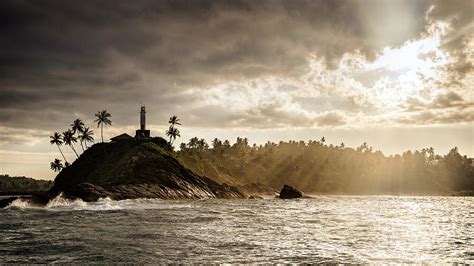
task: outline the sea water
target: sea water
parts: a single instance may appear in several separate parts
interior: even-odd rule
[[[316,196],[311,199],[282,200],[270,198],[259,200],[233,200],[215,199],[168,201],[156,199],[144,199],[117,201],[102,199],[97,202],[69,201],[59,196],[43,208],[37,208],[17,199],[10,207],[0,210],[0,263],[67,263],[71,262],[144,263],[340,263],[474,263],[474,198],[464,197],[408,197],[386,196]]]

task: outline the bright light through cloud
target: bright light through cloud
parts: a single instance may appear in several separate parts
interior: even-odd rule
[[[336,122],[326,124],[331,127],[338,126],[365,127],[380,123],[386,125],[392,123],[409,100],[416,99],[422,102],[430,102],[443,91],[441,85],[447,78],[445,67],[455,59],[440,46],[449,26],[446,22],[436,22],[428,26],[425,33],[416,39],[409,40],[398,47],[386,47],[381,50],[374,60],[370,61],[358,51],[347,53],[341,59],[337,69],[329,69],[322,58],[315,55],[310,56],[307,72],[298,77],[288,78],[273,76],[242,82],[233,82],[223,83],[206,89],[202,97],[201,105],[219,106],[232,113],[235,118],[233,125],[254,126],[248,119],[239,118],[243,113],[255,116],[270,116],[260,119],[259,123],[276,123],[282,117],[302,117],[308,121],[304,126],[312,125],[318,127],[325,125],[316,122],[324,114],[337,114],[340,119]],[[270,117],[277,114],[281,117]]]
[[[439,81],[444,78],[441,67],[451,63],[452,59],[449,54],[441,48],[442,38],[445,34],[449,25],[443,22],[439,22],[430,26],[427,31],[428,33],[420,39],[407,41],[400,48],[385,47],[378,57],[370,64],[366,67],[370,71],[378,71],[384,74],[378,81],[376,86],[379,92],[378,97],[384,105],[392,106],[393,107],[402,104],[409,97],[415,97],[420,96],[420,92],[426,89],[433,84],[433,81]]]

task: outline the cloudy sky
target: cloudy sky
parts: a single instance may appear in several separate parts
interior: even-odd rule
[[[100,133],[93,124],[94,114],[97,110],[107,109],[112,115],[113,126],[105,129],[106,138],[125,132],[132,134],[138,126],[139,104],[146,104],[148,125],[153,135],[164,136],[168,117],[173,114],[179,115],[183,124],[181,142],[195,136],[210,140],[215,137],[234,139],[244,135],[257,144],[267,141],[320,139],[323,135],[331,143],[355,147],[366,141],[387,155],[432,146],[437,153],[445,154],[456,145],[462,154],[474,157],[474,42],[473,1],[374,0],[370,1],[335,0],[327,1],[272,0],[246,1],[50,1],[2,0],[0,7],[0,173],[51,179],[55,174],[49,170],[49,161],[60,157],[56,147],[49,145],[49,136],[54,131],[63,132],[77,116]],[[67,147],[63,147],[69,157],[74,158]]]

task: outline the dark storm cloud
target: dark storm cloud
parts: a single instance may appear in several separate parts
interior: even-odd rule
[[[239,80],[269,75],[296,76],[306,69],[309,55],[314,54],[325,58],[329,67],[333,67],[344,53],[358,50],[370,56],[384,45],[399,45],[408,39],[417,37],[425,28],[424,14],[432,3],[425,1],[322,1],[85,1],[46,1],[4,0],[0,5],[0,125],[11,127],[51,129],[70,120],[73,112],[92,115],[98,109],[107,108],[114,112],[114,117],[120,117],[123,124],[135,123],[135,110],[140,102],[146,103],[157,119],[164,119],[176,110],[184,110],[197,99],[185,94],[187,89],[232,80]],[[258,116],[238,119],[231,114],[221,116],[236,121],[234,127],[241,123],[258,124],[258,118],[292,124],[292,115],[279,113],[277,106],[257,109]],[[459,9],[441,6],[436,12],[436,16],[448,16]],[[342,120],[330,116],[310,123],[341,124]],[[220,121],[217,112],[208,113],[207,121]],[[194,126],[206,123],[203,119],[191,119],[192,114],[187,112]],[[408,21],[411,27],[393,27]],[[459,27],[467,23],[464,15]],[[465,5],[462,1],[453,5]],[[403,9],[393,7],[408,7]]]
[[[364,28],[358,12],[360,3],[356,1],[123,1],[90,1],[86,3],[58,1],[3,1],[1,10],[2,36],[1,68],[8,78],[20,75],[26,70],[33,71],[36,75],[57,69],[100,70],[116,60],[129,60],[136,63],[136,67],[193,83],[210,79],[217,73],[237,77],[257,76],[262,74],[279,72],[287,74],[302,69],[308,53],[316,52],[325,57],[331,62],[349,50],[360,49],[365,50],[364,43],[368,33]],[[415,36],[418,32],[398,36],[399,42]],[[424,21],[419,21],[418,30],[422,29]],[[425,11],[421,8],[419,16]],[[385,11],[389,12],[388,5]]]

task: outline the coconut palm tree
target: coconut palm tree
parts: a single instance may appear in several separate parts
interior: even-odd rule
[[[51,137],[50,135],[50,141],[51,145],[57,145],[58,148],[65,162],[67,162],[67,161],[60,147],[60,145],[62,145],[63,144],[62,137],[59,133],[55,132]]]
[[[93,121],[96,122],[99,128],[100,125],[101,129],[101,137],[103,143],[103,126],[106,125],[111,125],[112,123],[110,119],[109,119],[111,116],[111,114],[106,111],[108,110],[102,110],[104,111],[99,111],[94,115],[98,118],[97,119]]]
[[[170,137],[170,139],[169,144],[170,142],[171,146],[176,138],[177,137],[181,137],[179,129],[176,128],[172,126],[171,124],[169,128],[166,132],[166,135]]]
[[[187,145],[188,145],[189,148],[194,149],[197,147],[197,144],[199,140],[197,137],[194,137],[190,139]]]
[[[78,134],[83,132],[84,128],[84,123],[78,118],[73,121],[74,122],[70,125],[72,128],[73,134],[79,133]]]
[[[50,163],[50,166],[51,170],[56,171],[54,172],[61,171],[64,167],[63,165],[61,161],[62,160],[56,159],[54,161]]]
[[[84,129],[84,123],[79,118],[75,119],[71,125],[70,125],[73,132],[73,134],[76,134],[76,132],[79,138],[80,132],[81,134]],[[84,151],[84,148],[81,140],[80,144],[83,151]]]
[[[174,116],[170,117],[169,122],[171,125],[172,126],[174,127],[176,125],[181,125],[180,120],[176,115],[172,115]]]
[[[87,150],[88,146],[87,148],[87,142],[94,142],[94,138],[92,137],[94,133],[92,132],[94,131],[87,127],[85,127],[82,132],[80,136],[79,134],[79,139],[81,143],[81,145],[83,141],[86,148]]]
[[[77,142],[77,138],[74,135],[71,129],[66,130],[68,131],[63,132],[63,140],[65,144],[69,145],[76,155],[78,157],[79,157],[76,151],[75,150],[73,143]]]

